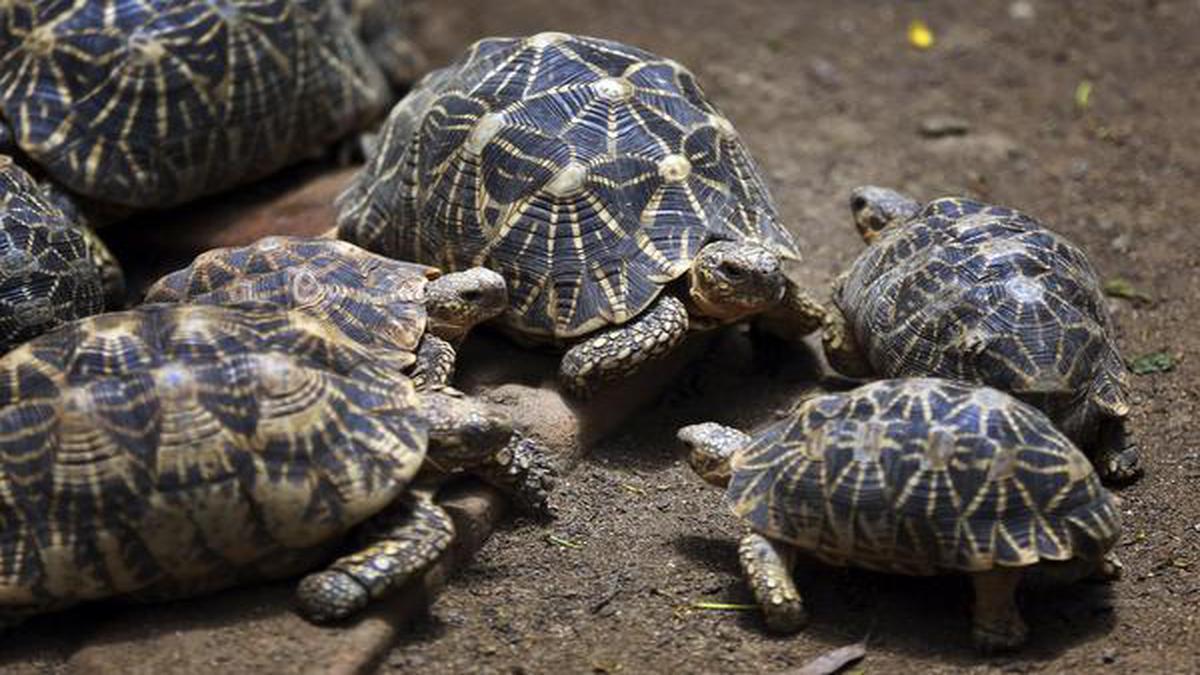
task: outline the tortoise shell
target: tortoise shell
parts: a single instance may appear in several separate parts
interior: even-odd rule
[[[266,306],[239,309],[158,304],[79,320],[32,341],[0,360],[0,613],[44,611],[88,599],[134,593],[147,597],[175,597],[232,585],[244,580],[292,575],[327,554],[331,540],[393,501],[420,468],[427,442],[427,426],[411,383],[404,376],[376,365],[368,351],[330,342],[319,324],[300,314]]]
[[[776,208],[754,162],[726,117],[708,100],[689,71],[674,61],[613,41],[551,32],[521,39],[500,38],[478,41],[457,63],[428,75],[393,111],[382,129],[377,151],[339,202],[339,236],[385,255],[427,263],[449,271],[480,265],[499,272],[508,283],[510,306],[504,321],[525,334],[570,338],[638,316],[668,284],[688,270],[699,249],[713,240],[752,240],[787,258],[799,257],[795,242],[778,220]]]
[[[353,34],[339,3],[316,0],[223,0],[50,2],[19,0],[0,4],[0,111],[21,150],[56,180],[78,193],[101,201],[137,207],[163,207],[256,178],[303,157],[361,125],[379,113],[387,95],[384,78]]]
[[[5,351],[64,322],[98,313],[104,309],[104,292],[100,270],[90,253],[83,231],[73,226],[62,212],[43,197],[36,182],[8,157],[0,155],[0,353]]]
[[[876,242],[866,248],[839,282],[833,297],[874,369],[886,377],[931,375],[983,383],[1013,393],[1041,407],[1078,441],[1096,421],[1080,410],[1087,401],[1109,416],[1124,417],[1128,412],[1128,374],[1114,341],[1114,333],[1097,275],[1084,253],[1069,241],[1016,210],[965,199],[945,198],[933,201],[910,220],[885,227]]]
[[[848,392],[819,396],[806,401],[790,415],[754,436],[751,444],[734,456],[727,497],[734,511],[764,536],[792,544],[826,562],[908,574],[930,574],[942,571],[978,571],[1000,566],[1021,566],[1076,557],[1097,559],[1113,546],[1119,534],[1120,518],[1115,497],[1103,488],[1088,459],[1035,408],[997,390],[933,378],[876,381]]]
[[[410,360],[426,328],[425,285],[441,274],[437,269],[417,264],[398,261],[378,256],[345,241],[273,235],[248,246],[214,249],[199,255],[189,266],[163,277],[148,290],[145,302],[178,302],[227,305],[254,300],[303,311],[332,324],[350,339],[368,348],[386,347],[403,351]]]

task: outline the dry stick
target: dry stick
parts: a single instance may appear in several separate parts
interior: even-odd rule
[[[400,590],[389,600],[381,601],[346,633],[344,643],[355,648],[337,652],[328,662],[315,664],[306,671],[314,675],[356,675],[373,672],[409,623],[427,610],[451,576],[474,556],[491,534],[495,525],[504,515],[506,501],[494,488],[472,481],[448,489],[438,501],[452,516],[456,529],[456,535],[450,549],[423,577],[414,580]]]

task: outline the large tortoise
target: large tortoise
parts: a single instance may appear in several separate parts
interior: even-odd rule
[[[983,383],[1014,394],[1046,412],[1074,442],[1089,453],[1105,481],[1126,482],[1141,475],[1137,450],[1128,437],[1124,421],[1129,411],[1127,367],[1116,346],[1115,333],[1096,272],[1083,251],[1063,237],[1016,210],[961,198],[941,198],[924,205],[901,193],[875,186],[855,189],[850,202],[859,231],[869,245],[837,283],[825,333],[826,351],[834,368],[850,376],[877,373],[884,377],[932,375]]]
[[[960,572],[969,574],[974,585],[973,640],[982,651],[1015,647],[1024,641],[1028,632],[1015,604],[1014,593],[1026,570],[1060,582],[1089,576],[1116,578],[1121,565],[1110,552],[1121,532],[1117,499],[1103,487],[1088,459],[1037,409],[995,389],[935,378],[882,380],[851,391],[811,397],[784,418],[752,436],[712,423],[684,427],[678,436],[691,446],[690,463],[706,481],[726,488],[726,501],[751,529],[738,547],[743,571],[771,629],[782,632],[798,630],[807,618],[791,572],[798,553],[829,563],[914,575]]]
[[[796,243],[781,223],[758,169],[730,123],[706,98],[690,72],[678,63],[617,42],[560,33],[542,33],[524,39],[482,39],[452,66],[430,73],[393,111],[381,130],[378,149],[339,201],[338,236],[381,254],[455,270],[481,265],[501,273],[508,285],[510,307],[502,322],[517,335],[568,347],[560,372],[564,386],[585,395],[603,381],[621,378],[678,344],[688,330],[768,314],[792,336],[818,329],[824,311],[783,274],[782,262],[799,256]]]
[[[313,153],[379,115],[388,98],[386,82],[352,30],[340,3],[320,0],[224,0],[48,2],[44,0],[17,0],[0,4],[0,147],[10,145],[61,186],[102,204],[142,208],[169,206],[259,177]]]
[[[10,158],[0,154],[0,354],[22,342],[45,332],[64,322],[98,313],[105,307],[101,268],[88,243],[102,246],[88,229],[73,226],[62,212],[44,198],[35,181]]]
[[[451,389],[435,388],[418,393],[409,379],[307,315],[264,304],[227,307],[156,304],[76,321],[28,343],[0,360],[0,615],[7,621],[112,595],[152,599],[192,595],[252,580],[289,576],[314,568],[333,558],[343,534],[353,531],[360,537],[359,551],[337,559],[299,583],[300,612],[317,622],[345,617],[397,586],[437,558],[453,537],[453,524],[422,481],[466,469],[508,489],[530,491],[525,502],[539,503],[542,485],[527,479],[542,458],[513,456],[508,421]]]
[[[449,383],[455,363],[455,349],[474,325],[499,315],[508,305],[504,280],[496,273],[481,267],[443,275],[436,268],[384,258],[346,242],[332,239],[272,235],[247,246],[215,249],[201,254],[188,267],[161,278],[145,295],[145,302],[179,302],[224,305],[256,300],[306,312],[332,324],[353,341],[374,351],[378,358],[389,358],[395,367],[409,373],[419,386]]]

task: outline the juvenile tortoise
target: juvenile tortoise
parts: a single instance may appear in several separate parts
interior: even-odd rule
[[[225,305],[246,301],[262,301],[307,312],[331,323],[348,338],[393,361],[394,366],[408,372],[419,385],[449,383],[455,364],[455,349],[474,325],[499,315],[508,305],[504,280],[496,273],[481,267],[443,275],[435,268],[381,257],[347,242],[330,239],[272,235],[248,246],[216,249],[201,254],[188,267],[161,278],[146,294],[145,302],[179,302]]]
[[[1117,499],[1103,487],[1088,460],[1039,410],[995,389],[935,378],[883,380],[846,392],[813,397],[753,437],[713,423],[684,427],[678,437],[691,446],[689,462],[707,482],[726,488],[726,501],[751,529],[738,546],[743,571],[771,630],[789,632],[803,627],[807,617],[791,573],[797,553],[831,564],[913,575],[960,572],[969,574],[974,585],[973,642],[986,651],[1016,647],[1026,639],[1027,631],[1013,596],[1026,570],[1060,582],[1092,576],[1114,579],[1121,565],[1110,553],[1121,531]]]
[[[850,376],[877,373],[884,377],[932,375],[977,382],[1005,390],[1042,409],[1076,443],[1089,454],[1106,482],[1128,482],[1142,474],[1137,451],[1124,428],[1129,409],[1127,368],[1117,349],[1114,330],[1096,272],[1081,249],[1020,211],[961,198],[941,198],[924,205],[900,193],[874,186],[855,189],[851,199],[857,227],[869,245],[836,283],[824,337],[826,352],[834,368]]]
[[[100,267],[88,244],[102,246],[88,229],[73,226],[62,212],[43,197],[35,181],[8,157],[0,154],[0,353],[5,352],[24,341],[41,334],[64,322],[101,312],[104,307],[103,278]]]
[[[432,499],[434,487],[450,472],[467,470],[509,490],[524,490],[527,504],[545,497],[530,474],[540,469],[541,457],[521,466],[506,448],[511,432],[507,420],[451,389],[437,388],[418,393],[410,380],[306,314],[261,304],[236,308],[157,304],[80,320],[31,341],[0,360],[0,615],[8,622],[90,600],[122,595],[145,600],[188,596],[254,580],[284,577],[319,567],[335,555],[342,534],[357,533],[359,551],[337,559],[299,583],[300,612],[319,622],[344,617],[397,586],[435,560],[453,537],[453,524]]]
[[[561,382],[573,393],[586,395],[603,382],[622,378],[676,346],[689,330],[768,314],[792,336],[819,329],[824,310],[783,274],[782,261],[800,257],[795,241],[777,219],[776,209],[758,169],[730,123],[706,98],[690,72],[678,63],[617,42],[560,33],[543,33],[522,39],[495,38],[479,41],[455,64],[427,75],[393,111],[382,129],[376,152],[339,200],[338,236],[381,254],[456,270],[480,265],[499,272],[507,281],[510,307],[501,320],[516,335],[567,348],[560,370]]]
[[[387,100],[387,83],[354,34],[340,4],[321,0],[181,0],[173,2],[17,0],[0,4],[0,147],[6,142],[59,185],[103,205],[143,208],[168,206],[260,177],[309,155],[381,114]]]

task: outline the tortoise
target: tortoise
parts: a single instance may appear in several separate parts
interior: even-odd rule
[[[62,212],[44,198],[36,182],[9,157],[0,155],[0,351],[5,352],[24,341],[47,331],[64,322],[101,312],[105,306],[102,269],[88,244],[103,247],[88,229],[73,226]]]
[[[973,640],[978,649],[989,651],[1017,647],[1028,633],[1013,596],[1025,572],[1041,573],[1041,580],[1064,582],[1090,576],[1112,580],[1120,575],[1120,562],[1110,553],[1121,532],[1118,501],[1101,483],[1089,460],[1037,409],[993,388],[938,378],[908,378],[873,382],[852,390],[808,398],[781,419],[752,436],[711,422],[682,428],[678,437],[690,446],[690,464],[706,481],[725,488],[726,501],[751,530],[739,545],[740,564],[770,629],[784,633],[800,629],[808,618],[790,572],[799,553],[829,564],[913,575],[968,573],[974,585]]]
[[[509,308],[500,321],[512,334],[565,349],[559,378],[567,390],[586,397],[603,382],[620,379],[676,346],[688,331],[767,315],[790,336],[819,329],[824,310],[782,273],[783,262],[799,258],[797,243],[778,219],[776,208],[757,166],[727,118],[706,98],[690,71],[674,61],[609,40],[550,32],[523,38],[491,38],[478,41],[456,63],[427,75],[393,110],[380,131],[377,150],[338,201],[338,237],[382,254],[454,270],[481,265],[499,272],[508,284]]]
[[[1077,445],[1089,453],[1107,483],[1126,483],[1142,474],[1137,448],[1130,439],[1124,422],[1129,412],[1128,371],[1116,345],[1115,332],[1097,274],[1082,249],[1018,210],[963,198],[941,198],[924,205],[894,190],[870,186],[854,190],[850,201],[858,229],[869,245],[836,283],[824,333],[825,349],[832,367],[848,375],[878,374],[885,377],[930,375],[979,382],[1007,391],[1043,409]]]
[[[537,504],[545,495],[537,475],[544,463],[530,444],[511,447],[508,419],[447,387],[418,392],[410,379],[305,314],[258,302],[235,307],[152,304],[75,321],[25,344],[0,360],[0,615],[10,625],[27,616],[111,596],[147,600],[190,596],[254,580],[291,576],[326,564],[347,534],[358,536],[357,549],[302,579],[297,590],[300,613],[316,622],[341,619],[395,588],[436,560],[453,538],[453,522],[432,499],[437,485],[456,472],[470,471]]]
[[[310,0],[182,0],[167,3],[106,0],[87,2],[48,2],[17,0],[0,4],[0,139],[53,181],[64,201],[81,194],[95,207],[162,208],[260,177],[309,155],[382,114],[388,99],[387,84],[377,66],[368,58],[339,3]]]
[[[331,239],[272,235],[247,246],[215,249],[201,254],[187,267],[158,280],[145,295],[145,302],[179,302],[226,305],[247,301],[261,301],[305,311],[334,325],[351,340],[374,351],[377,357],[394,359],[394,367],[408,371],[418,386],[449,383],[455,363],[455,349],[474,325],[500,314],[508,304],[504,281],[498,274],[481,267],[443,275],[435,268],[378,256],[347,242]]]

